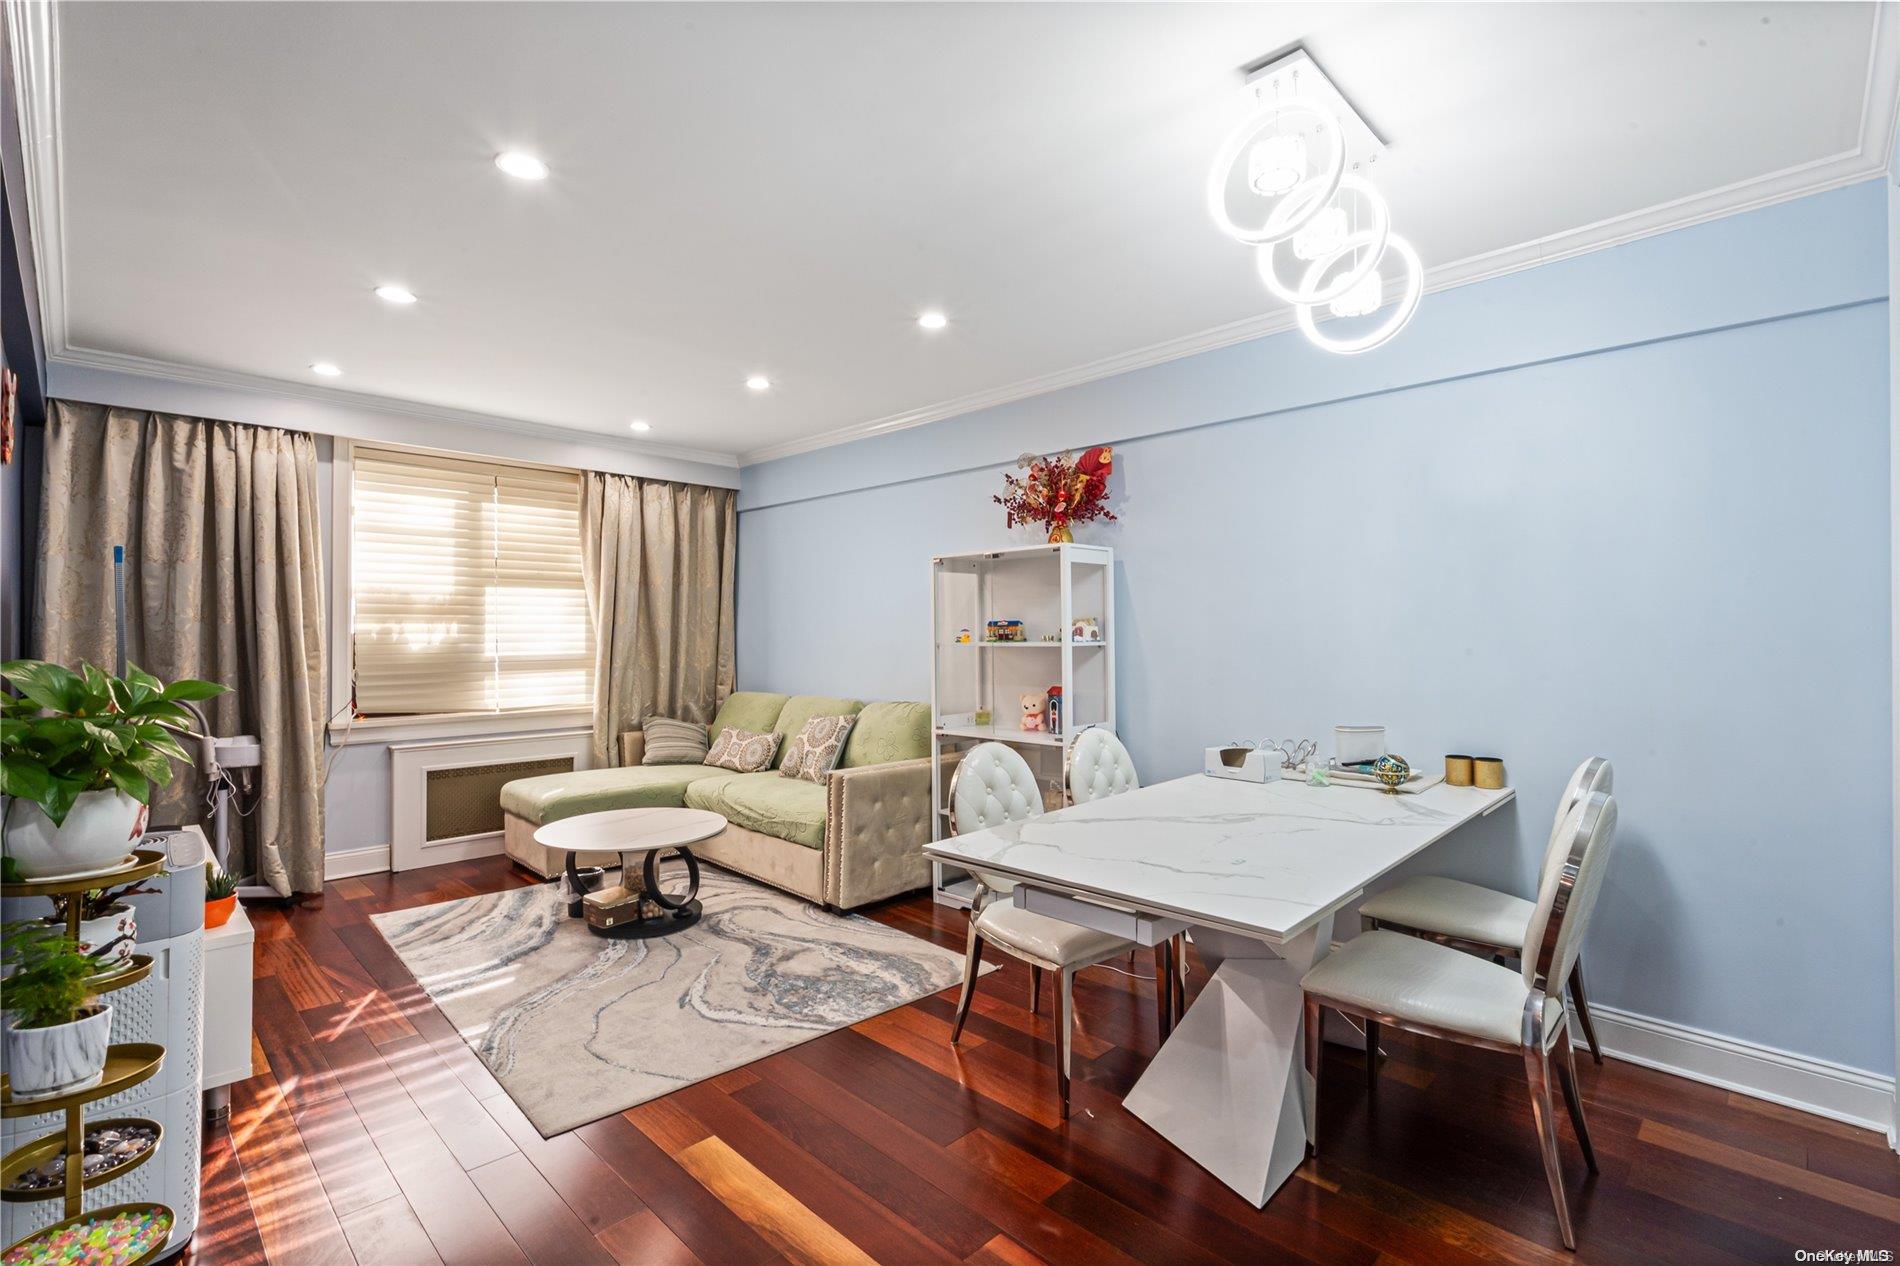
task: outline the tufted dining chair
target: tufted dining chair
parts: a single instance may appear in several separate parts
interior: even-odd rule
[[[1439,876],[1419,876],[1397,884],[1362,903],[1360,913],[1370,926],[1420,936],[1488,956],[1515,957],[1534,908],[1534,900]],[[1613,792],[1614,774],[1610,761],[1598,755],[1579,764],[1561,796],[1538,875],[1538,892],[1553,866],[1561,864],[1568,841],[1563,837],[1562,827],[1572,807],[1596,791]],[[1589,1011],[1580,955],[1574,962],[1566,986],[1594,1061],[1601,1065],[1602,1053]]]
[[[1083,730],[1072,742],[1066,779],[1071,801],[1078,805],[1139,789],[1140,781],[1130,752],[1113,731],[1097,725]],[[1186,935],[1182,934],[1154,947],[1157,1012],[1161,1040],[1165,1041],[1185,1010],[1188,967],[1185,950]]]
[[[1059,985],[1055,1059],[1063,1118],[1069,1117],[1073,1012],[1073,979],[1076,972],[1130,951],[1132,941],[1022,909],[1006,898],[1016,884],[1002,875],[973,870],[978,890],[972,903],[964,979],[953,1026],[952,1044],[959,1042],[978,983],[986,943],[1027,963],[1031,969],[1031,1010],[1038,1011],[1042,972],[1056,972]],[[1043,812],[1040,790],[1023,756],[999,742],[984,742],[971,749],[957,766],[950,789],[952,828],[958,835],[1026,820]]]
[[[1551,1083],[1553,1072],[1560,1085],[1577,1140],[1590,1172],[1598,1172],[1577,1085],[1562,984],[1573,967],[1595,906],[1615,839],[1617,810],[1613,796],[1600,790],[1573,804],[1559,827],[1561,858],[1547,870],[1517,951],[1522,965],[1514,969],[1433,941],[1381,929],[1367,930],[1315,965],[1304,977],[1305,1067],[1311,1082],[1307,1103],[1308,1139],[1317,1140],[1318,1081],[1321,1061],[1321,1007],[1329,1007],[1364,1020],[1367,1031],[1368,1068],[1383,1026],[1494,1050],[1520,1053],[1525,1063],[1535,1125],[1563,1245],[1574,1250],[1575,1238],[1563,1185]]]

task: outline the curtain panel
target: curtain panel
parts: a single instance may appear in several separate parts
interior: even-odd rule
[[[584,575],[595,628],[594,695],[594,755],[596,765],[618,763],[618,735],[653,715],[708,723],[733,688],[735,671],[735,617],[736,495],[732,490],[637,479],[623,475],[589,472],[585,476],[581,514]]]
[[[69,665],[88,660],[110,670],[115,660],[111,547],[125,545],[127,659],[164,679],[187,676],[222,682],[232,690],[203,706],[214,734],[256,734],[262,749],[257,809],[247,816],[232,815],[234,857],[248,858],[258,878],[280,893],[321,892],[323,883],[322,791],[325,663],[315,443],[309,434],[52,399],[46,422],[36,628],[40,657]],[[183,771],[154,799],[154,822],[188,822],[203,819],[205,780],[196,770]]]

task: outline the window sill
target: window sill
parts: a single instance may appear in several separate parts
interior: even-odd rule
[[[334,723],[329,728],[329,742],[332,747],[354,746],[420,740],[496,735],[523,735],[592,727],[593,709],[585,706],[567,708],[524,709],[500,713],[483,712],[376,718]]]

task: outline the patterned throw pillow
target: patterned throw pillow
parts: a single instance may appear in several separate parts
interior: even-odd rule
[[[642,765],[701,764],[705,762],[709,748],[707,727],[693,722],[651,716],[642,725],[645,743]]]
[[[787,745],[780,772],[783,776],[822,783],[838,760],[856,718],[848,715],[812,717],[801,730]]]
[[[777,750],[779,740],[777,734],[753,732],[729,726],[723,728],[706,757],[705,764],[744,773],[759,772],[769,768]]]

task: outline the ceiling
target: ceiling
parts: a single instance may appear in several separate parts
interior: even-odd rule
[[[1205,164],[1243,107],[1238,67],[1302,41],[1390,146],[1376,177],[1438,286],[1880,171],[1893,129],[1894,18],[1864,4],[1223,5],[66,3],[57,8],[55,179],[34,181],[35,234],[59,253],[43,270],[53,355],[323,387],[307,366],[332,360],[348,392],[594,433],[633,444],[629,420],[650,420],[650,442],[751,458],[940,416],[1246,337],[1285,324],[1240,249],[1212,228],[1203,203]],[[540,184],[508,179],[491,162],[507,148],[530,149],[552,168]],[[396,309],[371,296],[386,281],[408,286],[421,302]],[[934,335],[915,324],[927,307],[950,315]],[[769,375],[772,391],[746,390],[750,373]]]

